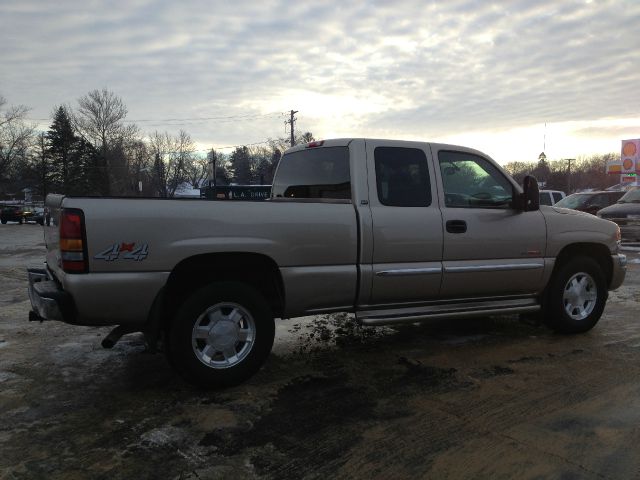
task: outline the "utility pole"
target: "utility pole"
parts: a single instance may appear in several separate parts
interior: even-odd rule
[[[571,161],[575,161],[575,159],[568,158],[568,167],[567,186],[567,195],[571,194]]]
[[[211,152],[211,156],[212,174],[213,186],[215,190],[216,184],[216,154],[214,149],[212,147]],[[215,196],[215,191],[214,194]]]
[[[295,145],[294,126],[296,119],[294,116],[295,113],[298,113],[298,111],[291,110],[290,113],[290,120],[285,120],[285,125],[290,123],[291,128],[290,133],[291,131],[290,143],[291,148]]]

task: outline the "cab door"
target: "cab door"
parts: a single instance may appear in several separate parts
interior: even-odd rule
[[[438,298],[442,277],[442,253],[443,237],[442,220],[438,203],[434,167],[428,145],[423,143],[378,141],[366,140],[366,149],[369,191],[369,198],[373,241],[370,302],[374,306],[415,304]]]
[[[471,298],[531,294],[539,292],[542,287],[546,241],[546,224],[541,211],[524,212],[513,207],[513,197],[517,193],[516,186],[494,162],[474,151],[451,149],[451,147],[432,145],[435,162],[439,167],[440,199],[444,227],[443,240],[443,280],[441,294],[442,298]]]

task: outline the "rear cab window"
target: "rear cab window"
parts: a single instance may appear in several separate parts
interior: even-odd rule
[[[279,164],[272,188],[272,198],[277,199],[316,201],[342,201],[347,203],[351,201],[351,185],[348,147],[322,147],[295,151],[284,155]]]

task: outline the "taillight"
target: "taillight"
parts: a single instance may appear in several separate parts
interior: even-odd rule
[[[63,209],[61,213],[60,228],[60,244],[62,267],[65,272],[70,273],[83,273],[88,271],[88,266],[84,238],[84,216],[82,210],[76,209]]]

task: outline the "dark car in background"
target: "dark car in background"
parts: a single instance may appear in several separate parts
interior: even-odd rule
[[[636,242],[640,241],[640,187],[634,187],[629,190],[618,200],[616,204],[611,205],[597,212],[597,216],[617,223],[620,227],[623,242],[628,241]]]
[[[33,207],[30,211],[30,215],[26,216],[26,221],[36,223],[40,225],[44,225],[45,211],[44,207]]]
[[[622,191],[597,191],[593,192],[574,193],[557,202],[554,206],[564,208],[572,209],[590,213],[595,215],[600,210],[617,202],[626,192]]]
[[[16,222],[20,224],[24,223],[29,215],[24,210],[23,206],[19,205],[2,205],[0,208],[0,221],[3,225],[9,222]]]

